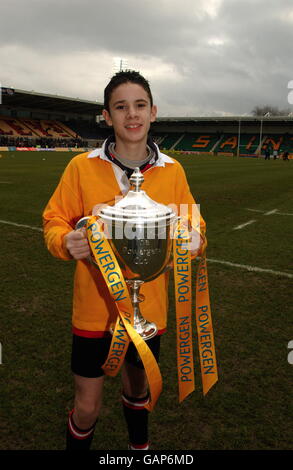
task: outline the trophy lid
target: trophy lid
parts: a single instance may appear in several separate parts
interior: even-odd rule
[[[141,188],[144,178],[138,167],[136,167],[130,178],[130,182],[132,187],[128,192],[124,198],[123,198],[113,206],[107,206],[101,209],[100,214],[103,220],[113,222],[131,222],[137,224],[145,224],[156,223],[168,225],[176,218],[176,214],[170,207],[156,202],[149,197]]]

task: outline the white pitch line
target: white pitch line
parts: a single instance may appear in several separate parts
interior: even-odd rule
[[[253,223],[257,221],[253,219],[245,223],[240,225],[233,228],[233,230],[239,230],[243,228],[248,225],[252,224]]]
[[[31,226],[23,224],[20,224],[13,222],[2,220],[0,218],[0,223],[24,228],[28,228],[33,230],[40,231],[42,232],[43,230],[42,228],[38,227]]]
[[[274,209],[265,213],[263,214],[266,216],[271,215],[277,213],[278,209]]]
[[[293,216],[293,213],[285,213],[277,212],[274,214],[278,215]]]
[[[239,268],[249,270],[247,271],[266,273],[276,275],[293,279],[293,274],[277,271],[274,270],[261,268],[253,266],[239,264],[226,261],[213,259],[208,259],[207,257],[207,261],[212,263],[216,263]]]
[[[264,213],[264,211],[255,209],[246,208],[246,210],[254,212]]]
[[[227,261],[207,258],[207,261],[211,263],[215,263],[248,270],[249,271],[271,274],[289,278],[293,278],[293,274],[261,268],[253,266],[245,265],[234,263]],[[42,228],[38,227],[31,226],[23,224],[18,224],[14,222],[5,221],[0,219],[0,223],[11,225],[24,228],[28,228],[34,230],[42,232],[43,230]]]
[[[253,209],[249,208],[244,209],[248,211],[262,213],[264,215],[280,215],[289,216],[293,216],[293,213],[284,213],[278,211],[280,210],[276,209],[272,210],[273,211],[266,212],[262,210]]]

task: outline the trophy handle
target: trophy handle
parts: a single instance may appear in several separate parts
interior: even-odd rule
[[[85,227],[87,223],[88,219],[90,219],[90,217],[89,216],[85,216],[83,217],[77,221],[77,222],[74,229],[76,231],[81,229]],[[96,264],[92,257],[93,256],[88,256],[88,257],[83,260],[85,260],[91,264]]]
[[[89,216],[85,216],[78,220],[75,226],[74,230],[78,230],[85,227],[89,218],[90,218]]]

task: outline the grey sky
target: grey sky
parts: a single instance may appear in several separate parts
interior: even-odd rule
[[[0,83],[4,86],[94,100],[102,101],[104,88],[113,73],[113,58],[118,56],[126,59],[129,68],[139,70],[149,79],[160,116],[183,116],[237,114],[250,113],[254,106],[269,104],[283,108],[293,108],[287,101],[289,81],[293,79],[292,55],[293,33],[293,0],[287,0],[75,0],[2,0],[0,13]]]

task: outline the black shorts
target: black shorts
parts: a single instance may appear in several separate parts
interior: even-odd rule
[[[83,377],[96,378],[105,375],[102,366],[105,362],[109,351],[112,338],[111,337],[101,338],[90,338],[78,336],[74,334],[73,335],[71,361],[71,369],[73,373]],[[130,342],[125,358],[126,362],[139,368],[144,369],[143,364],[133,343]],[[158,335],[147,341],[147,343],[157,361],[159,360],[160,344],[161,335]]]

